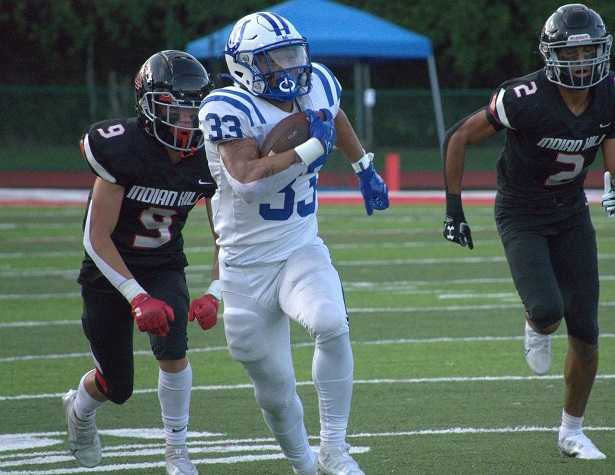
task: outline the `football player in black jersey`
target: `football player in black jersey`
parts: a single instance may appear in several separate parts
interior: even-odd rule
[[[598,357],[598,278],[596,238],[583,188],[584,178],[599,149],[603,152],[605,169],[615,171],[615,94],[614,75],[608,70],[612,38],[599,15],[582,4],[569,4],[558,8],[547,20],[541,32],[539,48],[546,67],[526,76],[507,81],[495,90],[488,106],[468,116],[448,132],[443,150],[446,191],[446,217],[443,233],[445,239],[473,249],[471,232],[462,208],[461,187],[466,149],[506,128],[506,142],[497,164],[496,222],[515,285],[526,310],[525,347],[527,363],[536,374],[546,374],[551,364],[551,335],[558,327],[562,319],[566,321],[569,345],[565,363],[565,400],[558,440],[562,454],[587,459],[606,458],[582,432],[582,420],[597,369]]]
[[[207,295],[195,300],[189,310],[189,295],[184,271],[187,261],[183,251],[182,229],[190,211],[200,199],[212,197],[215,187],[204,154],[203,137],[198,125],[198,107],[211,88],[208,72],[195,58],[181,51],[168,50],[156,53],[143,64],[135,79],[137,117],[99,122],[91,126],[80,142],[83,156],[97,177],[90,196],[84,223],[84,239],[85,255],[78,280],[82,287],[83,306],[82,325],[97,367],[83,376],[77,390],[70,390],[63,398],[67,421],[70,450],[82,466],[96,466],[101,461],[101,446],[95,423],[95,411],[106,399],[122,405],[133,392],[133,319],[140,331],[149,333],[151,348],[159,364],[158,393],[166,438],[166,468],[168,474],[197,474],[196,469],[189,459],[186,444],[192,373],[186,356],[187,344],[186,327],[188,316],[207,328],[215,324],[219,294],[215,280]]]

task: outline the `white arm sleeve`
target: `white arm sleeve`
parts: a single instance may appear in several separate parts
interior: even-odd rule
[[[129,302],[137,295],[141,293],[147,293],[138,283],[135,279],[128,279],[118,272],[111,266],[100,256],[96,252],[91,242],[90,237],[91,227],[90,222],[92,202],[90,202],[88,209],[84,231],[83,244],[87,253],[101,272],[108,280]]]
[[[292,165],[288,168],[276,174],[257,180],[246,183],[242,183],[231,176],[224,165],[222,167],[229,183],[234,192],[240,196],[242,200],[248,203],[253,203],[281,190],[299,176],[307,171],[307,166],[303,163],[298,163]]]

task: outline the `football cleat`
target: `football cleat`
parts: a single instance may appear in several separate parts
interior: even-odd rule
[[[299,469],[292,466],[293,473],[296,475],[318,475],[318,456],[314,451],[310,449],[312,456],[312,465],[305,469]]]
[[[319,454],[318,465],[318,475],[365,475],[355,460],[350,456],[349,451],[350,446],[345,444],[340,447],[329,447],[325,448],[321,447]]]
[[[94,417],[86,420],[82,420],[77,417],[74,412],[74,403],[77,392],[71,389],[63,397],[63,404],[67,423],[69,447],[71,453],[82,466],[87,467],[94,467],[100,463],[102,457],[101,452],[101,445]]]
[[[532,328],[526,320],[525,325],[524,348],[525,354],[525,358],[530,369],[537,375],[543,375],[547,374],[550,368],[552,359],[551,342],[551,336],[541,334],[532,329]]]
[[[581,432],[567,436],[558,440],[558,446],[562,455],[579,459],[596,460],[606,459],[606,455],[599,450],[593,443],[583,432]]]
[[[196,468],[189,459],[188,451],[185,445],[167,445],[165,450],[166,470],[167,475],[198,475],[198,472]]]

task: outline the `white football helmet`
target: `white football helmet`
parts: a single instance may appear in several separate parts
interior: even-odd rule
[[[230,33],[225,50],[225,56],[229,72],[235,82],[243,86],[254,95],[277,101],[290,101],[309,92],[311,87],[311,75],[312,69],[307,41],[288,20],[275,13],[269,12],[257,12],[244,17],[237,22]]]

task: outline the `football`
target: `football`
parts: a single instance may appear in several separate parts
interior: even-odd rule
[[[295,147],[306,141],[310,138],[310,131],[308,119],[304,112],[298,112],[288,116],[275,125],[266,137],[261,147],[261,156],[266,156],[272,153],[280,153]]]

